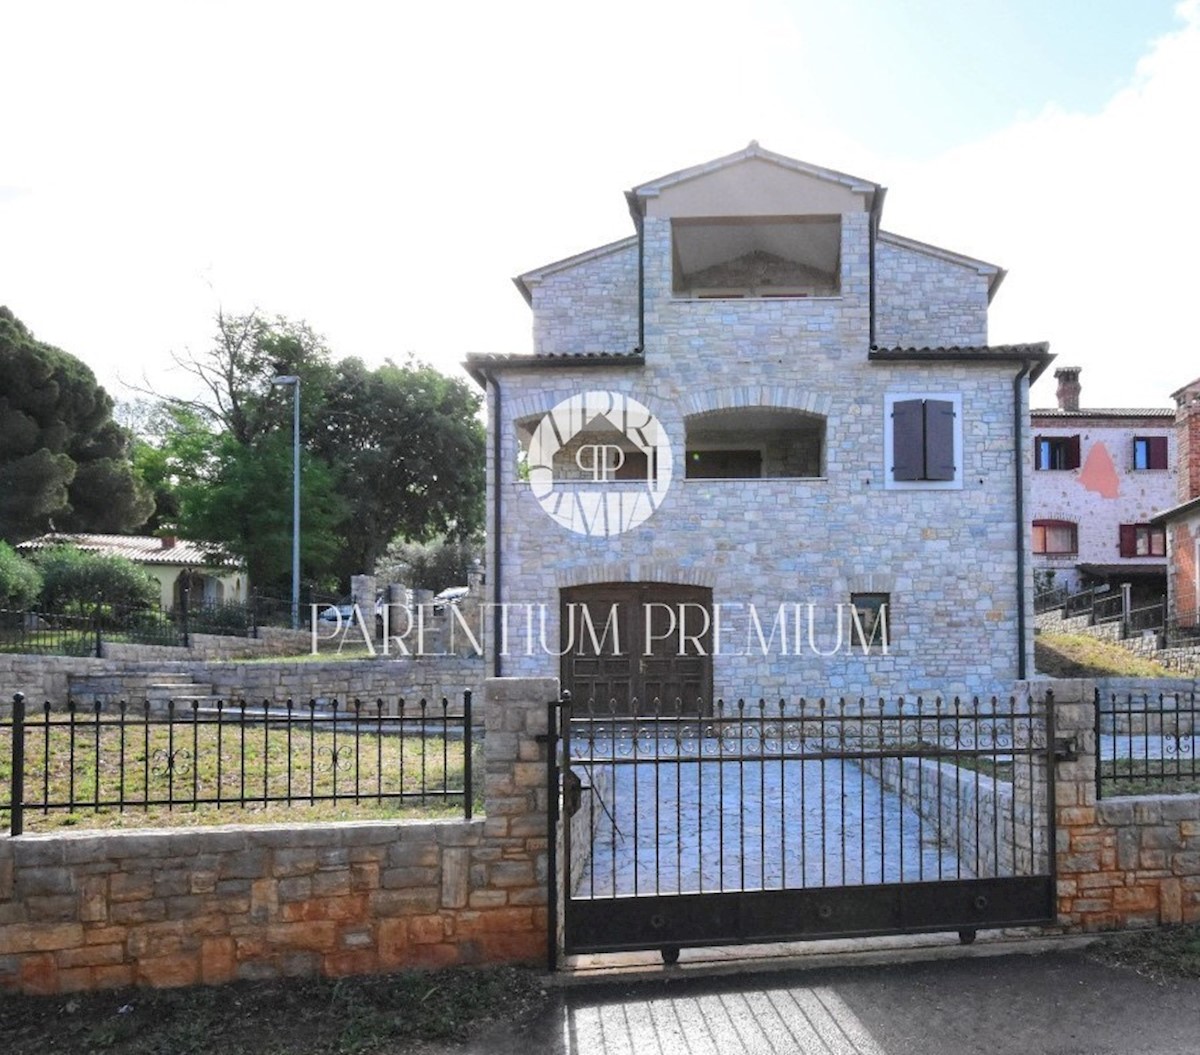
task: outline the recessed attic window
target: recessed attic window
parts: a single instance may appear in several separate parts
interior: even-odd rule
[[[839,292],[841,225],[840,216],[806,216],[802,217],[692,218],[673,220],[673,288],[675,295],[700,299],[756,297],[809,297],[836,296]]]

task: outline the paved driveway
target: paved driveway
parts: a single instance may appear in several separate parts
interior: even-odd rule
[[[1200,1049],[1200,981],[1158,984],[1128,971],[1095,964],[1081,950],[985,955],[977,947],[951,959],[855,967],[830,967],[704,979],[663,971],[663,980],[566,988],[557,1007],[523,1035],[483,1037],[468,1051],[493,1055],[544,1053],[551,1055],[896,1055],[1195,1055]]]

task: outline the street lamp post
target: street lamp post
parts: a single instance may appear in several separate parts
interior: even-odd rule
[[[282,375],[274,377],[272,381],[273,385],[292,386],[294,391],[293,408],[293,486],[291,623],[294,630],[299,629],[300,540],[300,378],[296,375]]]

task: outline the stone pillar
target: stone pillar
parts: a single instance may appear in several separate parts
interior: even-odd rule
[[[481,844],[473,854],[471,905],[505,910],[491,914],[497,929],[483,950],[490,958],[537,960],[545,954],[548,922],[548,824],[547,745],[537,739],[547,732],[547,703],[559,697],[557,678],[495,678],[485,681],[484,800],[487,814]]]
[[[372,575],[358,575],[351,577],[351,603],[358,606],[364,622],[369,629],[373,629],[376,613],[376,578]]]
[[[1177,483],[1177,499],[1181,503],[1200,496],[1200,378],[1171,394],[1176,403],[1175,428],[1176,435]]]

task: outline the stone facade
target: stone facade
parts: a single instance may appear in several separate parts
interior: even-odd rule
[[[627,353],[632,348],[630,306],[636,304],[636,241],[521,276],[532,292],[536,357],[509,357],[489,387],[490,428],[499,432],[500,471],[489,443],[489,536],[498,543],[488,569],[500,568],[498,602],[543,610],[545,641],[511,641],[498,669],[521,677],[557,674],[560,589],[590,583],[664,582],[708,587],[725,620],[726,647],[713,659],[714,695],[776,697],[809,694],[987,693],[1008,686],[1032,651],[1031,573],[1019,584],[1017,550],[1028,545],[1027,529],[1016,521],[1018,461],[1028,470],[1027,384],[1013,385],[1023,361],[976,348],[952,360],[882,361],[870,357],[873,317],[877,341],[933,348],[981,344],[986,338],[986,308],[1000,269],[895,236],[874,236],[870,211],[847,207],[840,213],[837,296],[693,297],[675,294],[674,216],[657,204],[640,219],[644,274],[644,361],[578,366],[562,360],[580,352]],[[586,536],[562,528],[545,514],[518,464],[524,423],[539,420],[560,401],[589,390],[613,391],[640,401],[659,419],[671,444],[672,481],[664,501],[643,525],[615,536]],[[798,411],[824,431],[814,476],[741,479],[686,479],[687,435],[696,415],[750,412]],[[914,397],[954,400],[962,433],[955,478],[948,486],[894,488],[885,454],[892,398]],[[817,655],[836,647],[838,622],[855,591],[889,593],[892,640],[888,653]],[[780,605],[801,604],[800,649],[760,656],[747,611],[752,604],[769,626]],[[798,174],[799,198],[819,193]],[[817,613],[812,643],[806,621],[808,604]],[[1032,353],[1034,363],[1045,363],[1045,348]],[[556,355],[553,371],[537,360]],[[777,214],[804,210],[782,203]]]
[[[208,829],[31,835],[0,840],[0,988],[43,994],[131,985],[170,986],[292,976],[364,974],[414,966],[535,961],[545,953],[547,926],[547,819],[546,748],[536,737],[546,731],[547,701],[557,697],[556,681],[489,681],[485,696],[485,820],[287,825]]]
[[[1176,504],[1158,519],[1167,532],[1168,590],[1168,611],[1179,627],[1195,628],[1200,622],[1200,496],[1200,378],[1172,394],[1176,403],[1175,428],[1179,465],[1175,498]]]

